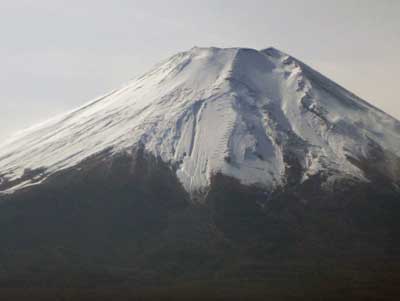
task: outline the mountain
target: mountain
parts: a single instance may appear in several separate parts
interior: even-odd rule
[[[24,187],[40,183],[56,172],[74,166],[93,155],[108,150],[111,155],[130,151],[141,144],[147,152],[176,168],[177,176],[187,191],[194,192],[204,189],[209,185],[211,175],[220,172],[238,179],[244,184],[257,184],[270,190],[287,183],[288,155],[301,166],[301,182],[318,173],[329,174],[326,182],[332,182],[338,177],[348,177],[360,180],[367,180],[365,173],[354,161],[361,161],[368,157],[370,152],[377,149],[398,157],[400,153],[400,123],[332,82],[297,60],[273,48],[260,51],[238,48],[227,49],[207,48],[194,48],[187,52],[180,53],[157,66],[153,70],[125,86],[79,108],[19,133],[0,146],[0,168],[4,192],[11,192]]]
[[[400,221],[400,122],[341,87],[300,61],[274,48],[259,50],[240,48],[195,48],[172,57],[156,66],[149,72],[114,91],[81,107],[20,132],[0,144],[0,255],[5,259],[0,274],[0,287],[28,286],[139,286],[184,283],[188,281],[232,281],[230,285],[245,279],[263,283],[260,287],[271,289],[266,283],[273,283],[285,294],[289,285],[296,294],[315,293],[315,284],[335,290],[332,296],[346,287],[354,287],[358,295],[372,296],[379,291],[390,297],[400,280]],[[380,286],[370,292],[369,285]]]

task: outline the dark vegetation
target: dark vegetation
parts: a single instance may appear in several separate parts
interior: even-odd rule
[[[0,197],[0,300],[11,300],[278,300],[398,300],[400,295],[400,194],[387,180],[382,180],[376,184],[347,181],[337,182],[331,192],[321,190],[321,176],[317,176],[302,184],[291,181],[288,188],[270,194],[256,187],[247,187],[228,177],[215,174],[210,189],[199,203],[193,204],[169,166],[139,150],[132,155],[121,155],[110,161],[106,153],[85,161],[79,167],[64,171],[50,178],[42,185],[22,190],[12,195]]]

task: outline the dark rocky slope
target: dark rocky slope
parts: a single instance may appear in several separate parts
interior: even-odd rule
[[[13,194],[1,197],[0,212],[0,287],[55,287],[93,288],[138,287],[193,284],[193,292],[203,285],[211,289],[215,285],[229,291],[237,289],[239,281],[246,281],[248,287],[259,284],[260,293],[265,295],[267,288],[282,293],[293,290],[295,296],[325,289],[334,296],[343,287],[368,296],[376,296],[377,292],[387,292],[388,299],[393,297],[400,282],[400,194],[388,177],[379,172],[379,168],[370,168],[368,174],[376,182],[364,183],[347,180],[337,182],[331,190],[320,189],[323,175],[316,176],[301,184],[295,178],[284,188],[270,193],[256,187],[243,186],[235,179],[215,174],[208,192],[194,201],[181,186],[173,170],[161,161],[139,150],[132,155],[121,155],[111,160],[104,154],[88,159],[77,167],[62,171],[47,179],[43,184],[20,190]]]

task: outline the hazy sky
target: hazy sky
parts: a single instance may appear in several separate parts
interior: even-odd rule
[[[72,108],[112,89],[148,70],[151,66],[177,52],[196,46],[217,46],[222,47],[239,46],[259,49],[274,46],[302,60],[361,97],[400,119],[399,89],[400,79],[400,0],[339,0],[333,1],[315,0],[240,1],[230,0],[188,1],[171,0],[165,1],[103,0],[0,0],[0,139],[14,131]]]

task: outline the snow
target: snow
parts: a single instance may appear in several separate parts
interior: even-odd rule
[[[9,193],[24,187],[40,183],[47,177],[60,170],[75,166],[85,159],[97,153],[110,149],[110,156],[123,151],[128,151],[139,144],[144,146],[148,152],[177,167],[177,175],[187,191],[192,192],[200,191],[209,185],[211,176],[218,172],[235,177],[245,184],[257,184],[269,189],[285,184],[286,166],[283,154],[289,151],[296,154],[304,169],[303,179],[327,169],[365,181],[362,171],[348,161],[347,155],[357,158],[365,156],[369,143],[373,141],[388,151],[400,156],[400,122],[365,102],[294,58],[273,48],[258,51],[253,49],[235,48],[196,48],[180,53],[163,62],[141,77],[81,107],[20,132],[0,145],[0,182],[20,179],[26,170],[45,169],[45,177],[32,177],[2,191]]]

